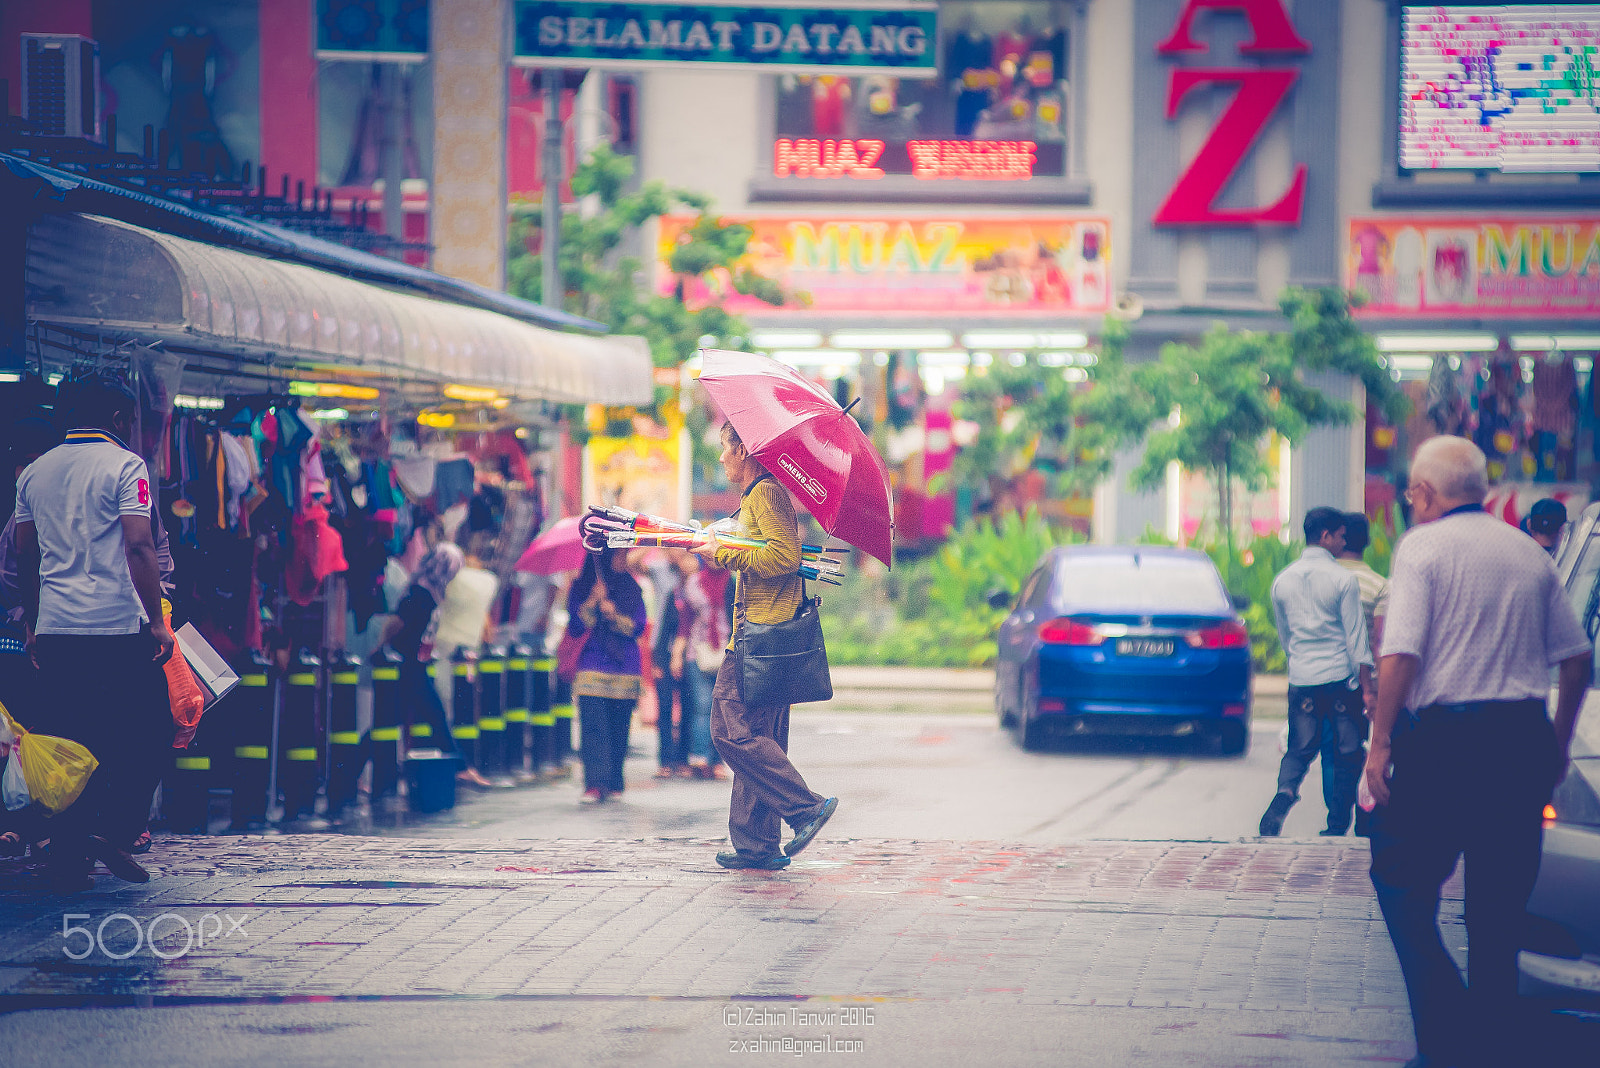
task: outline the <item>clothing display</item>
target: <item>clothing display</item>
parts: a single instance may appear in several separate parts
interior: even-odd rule
[[[1451,364],[1451,357],[1441,354],[1434,357],[1428,381],[1426,397],[1426,412],[1438,434],[1458,435],[1465,429],[1468,411],[1468,407],[1462,391],[1460,377],[1457,371]]]
[[[1551,433],[1560,436],[1571,436],[1576,424],[1579,387],[1576,369],[1570,357],[1553,354],[1550,358],[1535,361],[1532,386],[1534,401],[1531,422],[1534,431]]]

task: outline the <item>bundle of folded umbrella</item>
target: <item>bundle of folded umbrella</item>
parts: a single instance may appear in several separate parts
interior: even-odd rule
[[[609,549],[648,547],[693,549],[706,543],[714,536],[721,545],[744,550],[759,549],[766,544],[765,540],[740,536],[734,532],[732,520],[724,520],[706,527],[696,522],[683,524],[617,507],[601,508],[592,506],[580,522],[583,547],[594,554]],[[805,579],[841,586],[842,560],[830,554],[849,551],[848,547],[829,547],[802,543],[800,573]]]

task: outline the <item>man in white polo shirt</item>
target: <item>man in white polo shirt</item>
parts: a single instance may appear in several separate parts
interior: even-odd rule
[[[1414,1066],[1526,1064],[1516,1022],[1517,956],[1541,856],[1543,809],[1566,768],[1576,718],[1591,677],[1591,649],[1548,554],[1520,531],[1484,511],[1487,460],[1479,448],[1465,438],[1440,436],[1423,443],[1413,462],[1407,494],[1417,524],[1394,553],[1380,667],[1380,680],[1365,778],[1374,800],[1371,878],[1406,981],[1418,1048]],[[1469,942],[1468,979],[1465,985],[1439,934],[1436,921],[1441,886],[1466,855],[1465,903]],[[1545,710],[1551,667],[1559,664],[1559,691],[1553,722]]]
[[[89,858],[98,858],[120,879],[143,882],[149,875],[125,852],[144,825],[154,789],[164,769],[173,731],[163,667],[175,643],[160,611],[160,578],[151,522],[151,489],[144,461],[124,445],[132,424],[134,398],[114,377],[99,374],[61,384],[57,405],[68,432],[64,443],[35,460],[19,478],[16,510],[20,589],[31,650],[41,670],[44,701],[51,709],[47,730],[88,746],[100,764],[79,800],[56,819],[51,852],[51,879],[61,890],[89,889]]]

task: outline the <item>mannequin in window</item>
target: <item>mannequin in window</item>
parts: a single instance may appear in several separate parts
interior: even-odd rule
[[[205,26],[178,25],[169,30],[161,56],[161,80],[169,104],[164,126],[170,137],[170,152],[177,156],[177,165],[182,170],[210,175],[231,175],[235,169],[232,154],[218,126],[213,110],[213,100],[219,77],[221,53],[214,34]],[[173,162],[170,155],[162,164],[169,167]]]
[[[1551,349],[1533,368],[1533,408],[1531,420],[1532,440],[1536,462],[1535,481],[1550,482],[1570,479],[1575,465],[1574,449],[1578,395],[1578,378],[1572,359],[1558,349]]]
[[[1523,446],[1525,425],[1520,405],[1522,380],[1519,363],[1505,340],[1488,366],[1486,379],[1477,396],[1478,425],[1473,438],[1488,458],[1488,472],[1492,482],[1508,476],[1521,477],[1521,470],[1512,468],[1512,463]]]
[[[957,32],[952,35],[946,49],[945,71],[954,100],[955,114],[953,128],[956,137],[971,137],[981,114],[990,105],[1000,77],[994,68],[994,42],[978,28],[972,16],[968,14],[963,17]]]
[[[994,61],[1000,77],[1000,91],[1002,95],[1010,93],[1021,73],[1033,40],[1032,19],[1024,15],[1014,29],[1002,32],[995,38]]]
[[[814,135],[819,138],[834,139],[846,136],[846,122],[849,104],[853,95],[852,79],[833,75],[821,75],[813,81],[812,110]]]

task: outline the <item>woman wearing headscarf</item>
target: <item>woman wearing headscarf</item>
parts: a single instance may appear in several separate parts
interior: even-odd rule
[[[446,589],[463,565],[464,555],[459,547],[450,542],[440,542],[422,559],[412,575],[410,586],[397,607],[387,633],[387,642],[402,658],[399,680],[399,699],[403,722],[428,725],[435,746],[446,752],[459,752],[454,742],[442,704],[427,671],[440,606],[444,601]],[[457,775],[461,781],[483,786],[490,785],[475,769],[466,768]]]
[[[623,768],[634,707],[641,693],[641,657],[639,639],[646,627],[646,609],[640,586],[622,565],[622,553],[612,550],[587,556],[582,572],[568,593],[568,636],[585,640],[578,656],[572,690],[579,715],[585,791],[581,803],[597,803],[624,789]]]

